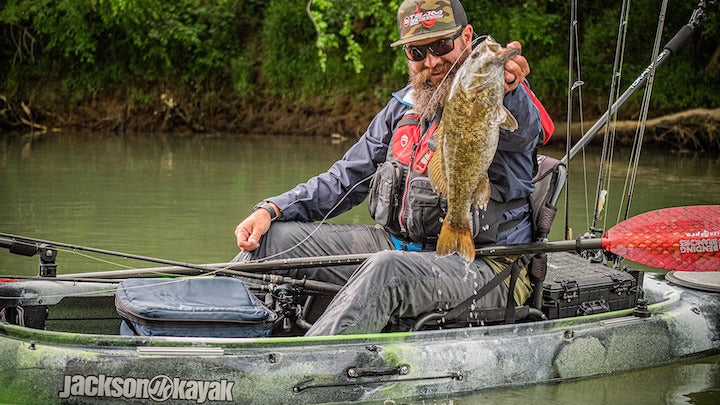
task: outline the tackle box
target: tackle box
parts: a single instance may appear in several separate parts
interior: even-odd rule
[[[116,310],[123,320],[120,330],[121,335],[207,337],[254,337],[269,336],[275,315],[264,306],[249,290],[241,280],[228,277],[201,277],[180,279],[129,279],[120,283],[117,290],[115,302]]]
[[[543,311],[549,319],[555,319],[587,315],[635,307],[638,289],[637,280],[633,274],[596,263],[591,263],[586,259],[575,254],[562,252],[548,254],[548,268],[543,287]]]

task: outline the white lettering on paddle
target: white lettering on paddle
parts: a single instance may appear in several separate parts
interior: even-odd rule
[[[717,238],[712,239],[698,239],[680,240],[680,253],[699,253],[716,252],[720,251],[720,245]]]

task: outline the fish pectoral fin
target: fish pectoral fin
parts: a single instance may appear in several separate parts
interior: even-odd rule
[[[480,179],[479,183],[473,194],[473,198],[477,206],[483,210],[486,210],[488,204],[490,199],[491,193],[491,187],[488,175],[484,174]]]
[[[499,105],[495,112],[495,119],[493,119],[493,123],[498,124],[500,128],[511,131],[514,131],[518,129],[518,125],[517,121],[510,111],[503,105]]]
[[[437,192],[446,196],[448,195],[448,185],[444,162],[443,131],[444,126],[441,122],[434,134],[435,139],[436,149],[428,165],[428,176],[433,187]]]

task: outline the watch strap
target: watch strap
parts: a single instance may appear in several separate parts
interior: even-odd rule
[[[272,222],[276,220],[278,216],[276,211],[272,204],[268,201],[262,201],[258,203],[253,207],[253,212],[259,209],[263,209],[266,210],[269,214]]]

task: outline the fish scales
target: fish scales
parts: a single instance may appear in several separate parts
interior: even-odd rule
[[[429,173],[430,181],[436,190],[447,197],[448,208],[437,243],[436,252],[437,256],[445,256],[456,252],[469,262],[475,259],[475,250],[471,227],[471,205],[475,204],[482,209],[486,208],[490,198],[490,184],[487,171],[495,155],[499,137],[499,127],[517,130],[517,121],[503,105],[504,89],[504,63],[520,51],[510,48],[503,48],[489,36],[474,49],[456,73],[443,113],[440,125],[436,133],[437,149],[430,162]]]

